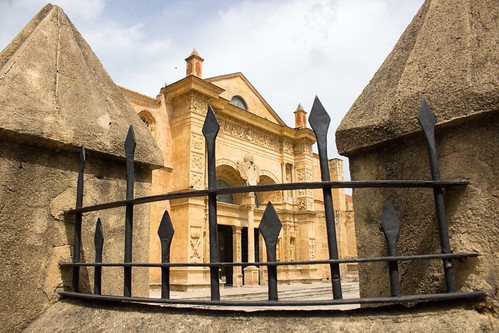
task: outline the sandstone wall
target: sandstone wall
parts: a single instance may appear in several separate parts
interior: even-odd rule
[[[52,303],[59,299],[56,289],[71,286],[71,270],[59,268],[59,261],[71,261],[74,226],[74,217],[64,216],[63,211],[74,207],[76,199],[76,185],[79,155],[77,151],[59,151],[12,142],[2,134],[0,142],[0,266],[2,270],[0,277],[0,316],[2,320],[0,331],[9,332],[18,331],[39,315]],[[84,204],[88,205],[111,200],[123,199],[125,195],[125,165],[124,161],[103,160],[90,152],[87,157]],[[97,216],[102,220],[105,240],[103,261],[123,261],[124,208],[86,214],[83,218],[82,237],[82,260],[94,262],[93,238]],[[149,209],[144,204],[135,210],[134,239],[134,261],[148,261]],[[122,291],[122,275],[119,268],[103,268],[103,293],[120,295]],[[150,170],[140,168],[136,173],[137,180],[135,195],[147,195],[150,190]],[[136,269],[134,273],[134,295],[148,295],[147,273],[146,269]],[[81,286],[86,292],[93,286],[93,268],[81,269]]]

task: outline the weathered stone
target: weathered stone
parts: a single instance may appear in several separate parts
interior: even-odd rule
[[[336,132],[336,143],[340,154],[351,155],[354,151],[419,131],[416,114],[421,97],[425,94],[440,125],[458,122],[484,113],[497,111],[499,97],[497,40],[499,40],[497,1],[491,0],[474,1],[462,0],[427,0],[423,5],[398,41],[394,48],[342,121]]]
[[[497,318],[462,308],[450,309],[443,307],[412,309],[392,308],[388,311],[358,310],[345,312],[337,311],[277,311],[248,312],[162,308],[158,306],[92,303],[80,304],[60,301],[49,309],[28,327],[24,332],[140,332],[144,331],[151,332],[254,332],[391,332],[497,332]]]
[[[425,95],[437,119],[436,140],[442,180],[470,180],[468,187],[450,189],[445,192],[445,201],[452,252],[479,252],[480,257],[454,263],[458,289],[463,291],[482,290],[488,295],[484,306],[498,308],[497,284],[499,269],[497,261],[499,230],[498,180],[499,148],[499,92],[497,79],[499,74],[497,46],[498,34],[497,1],[428,0],[424,4],[395,47],[343,120],[336,133],[339,152],[349,157],[352,180],[378,179],[431,179],[426,144],[416,118],[421,97]],[[386,200],[392,199],[402,224],[397,253],[401,255],[440,253],[440,247],[432,189],[357,189],[353,192],[359,257],[387,255],[385,241],[378,227]],[[438,261],[400,262],[402,294],[417,293],[428,293],[445,290],[442,263]],[[360,266],[360,292],[363,297],[389,294],[388,268],[386,264],[374,263]]]
[[[0,54],[0,129],[4,135],[14,133],[18,139],[20,134],[27,135],[39,144],[64,145],[78,147],[84,144],[88,149],[118,157],[124,157],[123,142],[129,126],[133,125],[137,136],[143,139],[137,143],[136,161],[162,167],[163,163],[161,154],[153,138],[107,73],[91,49],[62,10],[58,6],[46,5],[35,17]]]
[[[141,163],[135,170],[135,196],[149,195],[151,186],[151,168],[163,165],[161,153],[150,134],[103,68],[89,47],[60,8],[48,4],[9,45],[0,55],[0,268],[0,316],[2,323],[0,331],[11,332],[20,331],[58,298],[56,288],[70,285],[70,270],[60,268],[59,261],[71,259],[74,227],[72,216],[64,216],[63,211],[75,205],[79,155],[78,146],[85,144],[87,151],[84,204],[88,205],[124,199],[126,190],[124,154],[123,144],[130,124],[135,127],[138,146],[136,156]],[[123,262],[124,209],[114,209],[95,213],[84,214],[82,230],[82,259],[94,261],[93,237],[97,216],[103,221],[106,255],[104,260],[111,262]],[[149,206],[139,206],[134,209],[134,261],[145,262],[149,257]],[[122,295],[122,270],[103,268],[103,293]],[[148,270],[144,268],[133,270],[133,295],[147,296]],[[81,268],[80,272],[81,290],[89,291],[93,282],[93,269]]]

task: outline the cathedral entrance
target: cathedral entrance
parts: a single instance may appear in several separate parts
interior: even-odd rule
[[[221,262],[233,262],[233,244],[232,227],[224,225],[218,225],[218,238],[219,258]],[[222,267],[220,274],[220,279],[225,282],[225,285],[233,285],[233,267]]]

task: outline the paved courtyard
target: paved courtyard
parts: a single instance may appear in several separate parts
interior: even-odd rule
[[[327,300],[332,298],[332,292],[331,283],[316,283],[312,284],[304,284],[282,285],[278,285],[278,292],[279,300]],[[220,296],[221,300],[230,301],[265,301],[268,297],[268,291],[267,286],[246,286],[242,287],[226,287],[221,289]],[[248,311],[277,310],[310,310],[325,309],[346,310],[360,308],[360,304],[350,304],[348,305],[339,305],[329,306],[325,305],[315,306],[281,306],[277,307],[267,306],[223,306],[224,309]],[[171,291],[170,299],[210,300],[210,289],[201,289],[201,290],[185,292],[175,291]],[[342,285],[343,299],[359,298],[359,286],[357,282],[344,282]],[[202,308],[221,308],[217,306],[195,305],[185,305],[173,305],[177,307]],[[155,298],[160,298],[161,293],[159,289],[150,289],[150,297]]]

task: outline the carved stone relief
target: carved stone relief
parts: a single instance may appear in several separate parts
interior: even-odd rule
[[[201,173],[196,173],[191,171],[191,179],[190,184],[191,188],[196,189],[202,189],[203,187],[203,174]]]
[[[203,136],[198,134],[192,133],[192,149],[198,151],[204,151],[204,140]]]
[[[190,230],[190,261],[194,263],[201,262],[201,247],[202,239],[201,237],[202,233],[202,229],[199,227],[191,227]]]
[[[310,260],[315,260],[316,256],[316,250],[315,243],[315,239],[310,239],[309,246],[309,256]]]
[[[204,169],[204,159],[202,154],[192,153],[191,154],[192,170],[195,171],[203,171]]]
[[[277,137],[264,133],[260,131],[236,124],[226,120],[227,119],[219,119],[220,127],[221,131],[235,137],[238,137],[248,142],[252,142],[259,145],[264,147],[269,148],[275,151],[281,151],[281,144],[277,138]]]
[[[297,171],[297,179],[300,183],[301,182],[305,181],[305,169],[300,169],[298,170]]]
[[[193,113],[204,114],[202,115],[206,114],[208,106],[208,104],[192,95],[191,98],[190,104],[189,111]]]

